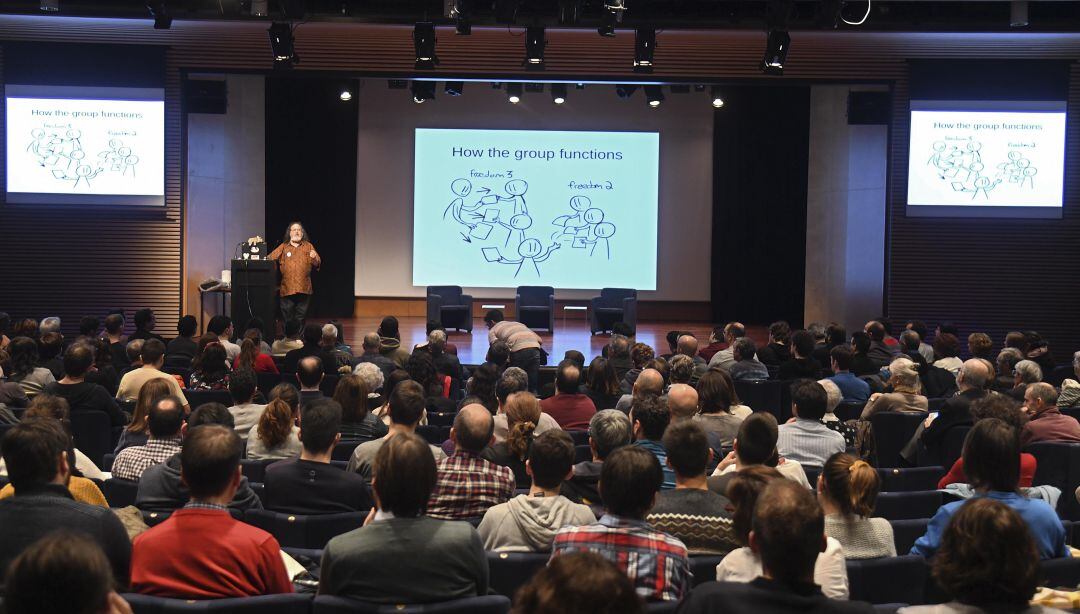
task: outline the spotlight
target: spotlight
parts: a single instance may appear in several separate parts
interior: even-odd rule
[[[545,30],[543,26],[530,26],[526,28],[525,39],[525,48],[526,66],[530,68],[542,68],[544,63],[544,52],[546,44],[545,37]]]
[[[339,95],[340,101],[347,102],[351,100],[353,96],[350,90],[346,87],[347,88],[343,88]]]
[[[724,101],[721,94],[721,87],[713,85],[711,89],[711,93],[712,105],[715,108],[720,108],[724,106]]]
[[[521,100],[523,87],[521,83],[508,83],[506,87],[507,95],[507,101],[512,104],[518,104]]]
[[[283,22],[275,22],[267,29],[274,58],[274,67],[288,68],[295,64],[299,63],[299,58],[294,50],[294,41],[293,32],[290,24]]]
[[[41,11],[48,12],[60,12],[60,0],[41,0],[39,7]]]
[[[413,81],[411,85],[411,90],[414,102],[420,104],[430,100],[434,100],[436,83],[433,81]]]
[[[643,87],[649,106],[653,108],[659,107],[665,98],[661,85],[647,85]]]
[[[598,33],[602,36],[615,36],[615,29],[617,24],[621,23],[626,7],[625,0],[604,0],[604,9],[601,26],[598,29]]]
[[[1012,0],[1010,3],[1010,27],[1025,27],[1029,25],[1028,0]]]
[[[768,34],[766,51],[761,66],[763,73],[774,75],[782,75],[790,45],[790,36],[788,32],[784,30],[770,30]]]
[[[558,24],[564,26],[577,24],[580,12],[580,0],[559,0],[558,7]]]
[[[436,40],[435,25],[431,22],[416,22],[413,36],[416,59],[415,60],[415,68],[419,70],[429,70],[434,69],[439,62],[435,54]]]
[[[154,20],[154,29],[168,29],[171,27],[172,19],[165,1],[159,2],[147,2],[147,9],[150,15]]]
[[[446,17],[455,20],[456,33],[459,35],[471,35],[471,16],[472,0],[448,0],[447,5]]]
[[[250,10],[250,15],[253,17],[264,17],[268,16],[269,10],[269,0],[252,0]]]
[[[651,72],[656,44],[656,32],[654,28],[637,28],[635,31],[635,50],[634,67],[636,71],[643,72]]]
[[[618,97],[622,99],[627,99],[631,97],[638,87],[637,85],[622,84],[618,84],[615,89]]]
[[[444,93],[450,96],[461,96],[463,92],[464,82],[460,81],[446,81],[444,89]]]
[[[562,83],[553,83],[551,86],[551,94],[554,104],[561,105],[566,101],[567,93],[567,85]]]

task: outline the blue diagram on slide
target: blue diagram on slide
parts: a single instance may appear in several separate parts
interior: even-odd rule
[[[615,234],[616,226],[606,219],[602,209],[592,206],[591,198],[578,194],[570,198],[571,213],[558,216],[550,222],[556,229],[547,236],[547,231],[536,229],[526,201],[529,184],[521,178],[509,179],[498,193],[487,186],[476,187],[469,179],[459,178],[450,183],[450,203],[443,211],[443,220],[456,228],[462,242],[473,245],[482,253],[484,261],[494,266],[507,265],[516,266],[514,279],[538,279],[542,277],[540,264],[545,262],[557,251],[563,249],[589,257],[611,258],[610,238]]]
[[[947,181],[954,192],[970,193],[973,201],[981,194],[988,201],[991,192],[1003,184],[1014,184],[1017,188],[1034,190],[1034,180],[1037,170],[1021,151],[1013,150],[1008,152],[1007,161],[995,165],[997,171],[992,178],[988,175],[982,154],[982,143],[970,136],[965,144],[960,145],[937,141],[933,143],[927,165],[932,166],[940,180]]]
[[[35,159],[37,165],[48,171],[54,179],[71,183],[72,188],[91,188],[91,180],[104,172],[115,172],[134,179],[139,157],[119,139],[111,139],[106,150],[99,152],[96,160],[88,160],[81,140],[83,135],[81,130],[72,128],[66,130],[38,128],[31,131],[31,141],[26,149]]]

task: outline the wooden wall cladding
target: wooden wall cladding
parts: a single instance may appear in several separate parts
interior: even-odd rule
[[[883,308],[895,318],[919,317],[932,323],[952,319],[965,332],[986,330],[999,342],[1004,331],[1016,327],[1037,329],[1050,339],[1059,356],[1080,347],[1080,329],[1071,325],[1080,296],[1075,272],[1080,262],[1080,132],[1075,121],[1069,122],[1064,219],[1056,221],[933,220],[905,217],[908,116],[907,58],[1021,58],[1074,59],[1080,57],[1080,34],[963,33],[794,32],[784,78],[762,76],[758,69],[766,38],[763,32],[666,30],[658,33],[654,79],[718,82],[734,85],[788,82],[883,82],[892,84],[894,98],[890,151],[886,296]],[[171,30],[154,30],[149,20],[74,19],[54,16],[0,16],[0,40],[78,41],[168,46],[167,112],[170,139],[166,216],[152,220],[105,219],[0,208],[0,281],[4,289],[0,305],[40,312],[57,311],[56,305],[88,304],[81,290],[95,291],[94,305],[145,304],[159,309],[163,329],[179,315],[182,268],[179,85],[181,71],[266,71],[272,69],[265,22],[174,22]],[[442,64],[424,77],[564,79],[568,81],[641,81],[632,71],[633,37],[629,30],[604,39],[591,30],[549,30],[544,73],[525,73],[523,40],[516,28],[474,28],[472,36],[454,36],[452,28],[439,28],[437,52]],[[346,73],[353,76],[406,77],[414,74],[411,27],[307,22],[296,29],[296,50],[302,59],[293,74]],[[1069,113],[1080,112],[1080,69],[1072,66]]]

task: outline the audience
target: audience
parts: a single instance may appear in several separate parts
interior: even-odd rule
[[[876,413],[885,411],[894,412],[911,412],[924,413],[928,411],[928,398],[921,394],[921,387],[918,373],[915,363],[907,357],[901,357],[892,361],[888,366],[889,376],[887,384],[893,391],[871,394],[867,403],[862,410],[861,419],[868,420]]]
[[[39,359],[38,366],[48,369],[55,379],[61,379],[64,375],[62,354],[64,347],[64,336],[58,332],[44,332],[38,340],[39,352]]]
[[[750,415],[741,425],[732,451],[718,465],[715,472],[708,479],[707,487],[717,494],[726,496],[729,484],[741,470],[750,467],[761,466],[776,469],[781,476],[800,484],[807,489],[811,487],[801,464],[796,461],[780,457],[777,451],[778,427],[776,419],[770,413],[760,412]]]
[[[528,390],[528,377],[524,370],[516,367],[508,367],[499,375],[495,389],[497,408],[494,418],[495,429],[494,434],[496,443],[501,443],[506,441],[509,431],[508,417],[505,410],[505,406],[510,395],[514,393]],[[560,427],[553,417],[541,411],[539,420],[536,424],[533,434],[538,436],[549,430],[558,430]]]
[[[710,333],[708,340],[708,345],[698,351],[698,356],[705,360],[709,369],[713,366],[710,361],[717,353],[727,348],[727,343],[725,337],[725,327],[716,325]]]
[[[1046,383],[1039,382],[1027,386],[1024,395],[1024,410],[1029,418],[1021,432],[1021,445],[1044,441],[1080,442],[1080,423],[1074,417],[1063,415],[1058,408],[1058,392],[1054,387]]]
[[[237,597],[293,592],[293,586],[285,571],[277,540],[267,532],[233,518],[228,509],[240,487],[242,479],[240,466],[243,444],[235,431],[224,426],[207,424],[190,429],[180,454],[182,479],[190,491],[190,501],[164,521],[135,538],[132,551],[132,590],[143,594],[194,599]]]
[[[319,593],[360,599],[378,603],[424,603],[489,594],[489,570],[481,539],[475,529],[466,522],[449,522],[431,517],[427,512],[437,482],[437,469],[426,442],[414,434],[404,432],[395,434],[379,448],[374,460],[374,477],[372,481],[376,505],[362,527],[331,539],[324,550],[320,570]],[[490,419],[491,414],[480,408]]]
[[[708,368],[707,361],[698,355],[698,348],[699,344],[697,338],[693,335],[689,333],[684,333],[678,337],[678,341],[675,356],[686,356],[692,359],[693,363],[693,373],[691,381],[686,383],[696,383],[699,378],[703,375]]]
[[[514,473],[508,468],[496,465],[480,456],[485,448],[494,442],[494,423],[491,415],[482,405],[473,404],[464,406],[457,414],[449,436],[455,443],[454,453],[438,462],[438,478],[428,506],[428,515],[434,518],[449,520],[479,518],[492,506],[509,500],[515,489]]]
[[[1034,361],[1025,359],[1017,363],[1014,368],[1014,377],[1015,381],[1013,389],[1006,393],[1018,400],[1023,400],[1024,396],[1024,392],[1028,386],[1042,381],[1043,375],[1041,367]]]
[[[57,380],[49,369],[39,366],[39,348],[34,339],[24,336],[15,336],[11,340],[7,348],[10,357],[9,362],[9,368],[5,369],[8,381],[19,384],[26,396],[31,399]]]
[[[674,490],[661,490],[646,519],[653,528],[677,538],[685,544],[690,554],[726,554],[739,546],[734,536],[731,514],[727,510],[730,504],[727,498],[710,491],[707,485],[706,469],[713,455],[704,430],[696,422],[684,421],[670,425],[662,437],[667,456],[666,462],[674,470],[676,483]]]
[[[564,527],[557,532],[552,549],[554,559],[564,554],[583,551],[593,552],[616,564],[631,580],[638,595],[649,601],[680,601],[689,590],[691,577],[687,549],[680,540],[651,528],[644,518],[654,503],[663,478],[660,464],[654,455],[639,447],[623,446],[611,453],[603,463],[600,488],[606,512],[597,523],[576,527]]]
[[[870,387],[868,383],[857,377],[851,372],[853,357],[853,353],[850,347],[843,345],[839,345],[832,348],[829,353],[831,360],[831,367],[834,375],[829,378],[838,386],[842,394],[842,401],[854,403],[867,402],[870,396]]]
[[[1023,519],[1035,540],[1040,558],[1045,559],[1070,556],[1066,542],[1065,529],[1053,508],[1043,500],[1029,499],[1018,493],[1020,466],[1020,438],[1017,429],[996,418],[989,418],[978,421],[969,433],[963,448],[964,471],[976,493],[976,498],[985,497],[999,501],[1015,510]],[[941,538],[951,518],[966,501],[944,504],[930,521],[926,533],[915,542],[910,552],[929,558],[935,555],[941,543]]]
[[[250,428],[246,442],[246,458],[252,460],[282,459],[295,458],[301,454],[302,446],[299,437],[299,428],[296,424],[299,414],[298,407],[291,405],[281,397],[269,401],[255,425]]]
[[[67,487],[72,471],[69,456],[71,437],[57,420],[46,418],[30,418],[10,428],[0,442],[0,447],[9,479],[15,491],[14,496],[0,500],[0,536],[0,583],[12,560],[43,536],[58,529],[70,530],[87,536],[102,547],[112,568],[113,576],[122,588],[128,584],[131,545],[123,525],[109,509],[75,501]]]
[[[142,385],[153,379],[164,379],[170,387],[170,394],[180,399],[186,414],[191,409],[176,378],[160,370],[164,363],[165,344],[156,339],[150,339],[142,343],[138,356],[142,364],[124,374],[120,382],[117,394],[117,398],[121,400],[136,400]]]
[[[528,489],[532,481],[527,471],[527,461],[530,456],[536,428],[541,414],[541,405],[532,393],[525,391],[511,394],[505,404],[501,406],[506,418],[508,426],[507,438],[501,442],[497,441],[482,450],[481,457],[498,465],[512,469],[517,489]],[[553,432],[562,432],[559,428]]]
[[[166,359],[165,366],[176,368],[190,368],[194,359],[200,353],[197,341],[198,329],[198,321],[194,316],[186,315],[179,319],[177,326],[178,336],[166,343]]]
[[[264,478],[264,497],[267,509],[289,514],[321,514],[364,511],[373,507],[370,491],[363,477],[330,464],[333,450],[341,438],[342,409],[335,401],[324,399],[311,402],[304,407],[299,435],[303,447],[299,458],[283,460],[267,466]]]
[[[164,343],[163,337],[152,332],[156,325],[156,317],[152,309],[144,308],[135,311],[133,315],[133,319],[135,330],[130,339],[140,339],[146,341],[153,339]]]
[[[735,363],[733,352],[736,339],[746,336],[745,326],[738,322],[728,322],[723,329],[723,340],[727,347],[715,353],[708,363],[709,368],[719,367],[720,369],[727,370]]]
[[[240,346],[231,341],[234,335],[234,327],[232,319],[228,316],[222,315],[214,315],[207,324],[207,332],[217,335],[218,341],[226,351],[227,364],[231,364],[235,361],[241,350]]]
[[[126,348],[127,339],[123,336],[123,329],[125,324],[125,320],[122,313],[114,313],[107,316],[104,321],[105,332],[104,336],[108,343],[113,364],[117,366],[118,370],[129,363]]]
[[[943,333],[935,336],[933,346],[935,359],[933,365],[947,370],[955,375],[959,373],[961,367],[964,362],[959,358],[960,344],[958,338],[953,334],[947,333]]]
[[[883,323],[879,321],[875,320],[866,323],[864,327],[864,332],[870,337],[870,345],[866,352],[866,356],[870,359],[877,368],[885,367],[894,359],[899,352],[898,346],[895,350],[886,343],[887,331]]]
[[[159,399],[151,405],[148,414],[147,425],[149,433],[147,442],[143,445],[127,447],[116,455],[112,468],[112,478],[138,481],[147,468],[165,461],[182,450],[182,427],[184,420],[183,409],[178,398],[169,395]]]
[[[987,396],[986,387],[992,377],[992,373],[985,363],[978,359],[970,359],[962,364],[957,377],[959,392],[947,400],[937,414],[929,416],[902,452],[902,457],[910,463],[914,465],[919,457],[919,445],[925,450],[927,459],[942,462],[942,451],[945,435],[951,428],[972,425],[971,403]]]
[[[361,442],[368,441],[386,436],[388,432],[387,426],[376,416],[370,410],[371,399],[369,395],[370,389],[362,378],[357,375],[342,375],[339,380],[332,399],[341,406],[343,414],[341,428],[342,438],[350,441]],[[381,371],[376,370],[381,376]]]
[[[376,334],[380,335],[380,353],[389,358],[400,368],[404,368],[406,362],[410,356],[409,352],[400,346],[400,339],[399,324],[397,318],[393,316],[386,316],[382,320]]]
[[[356,361],[358,365],[364,363],[371,363],[379,367],[383,373],[385,378],[389,378],[391,372],[399,367],[395,362],[380,352],[381,343],[381,339],[378,333],[374,332],[370,332],[363,337],[362,346],[362,354],[356,357]]]
[[[285,336],[281,339],[275,340],[271,346],[271,352],[274,357],[283,357],[290,351],[299,349],[303,347],[303,342],[300,338],[301,328],[301,324],[299,320],[291,319],[284,323],[284,332]]]
[[[990,418],[996,418],[1020,432],[1024,426],[1026,418],[1022,410],[1014,400],[1004,395],[996,394],[987,396],[971,404],[970,410],[974,423]],[[1028,488],[1032,486],[1037,466],[1036,458],[1031,453],[1023,452],[1020,455],[1020,469],[1018,485],[1022,488]],[[970,482],[964,472],[964,462],[962,456],[955,461],[950,469],[941,479],[938,484],[938,488],[945,488],[952,484],[962,484],[966,485]]]
[[[424,411],[424,398],[422,386],[410,380],[405,380],[393,387],[388,403],[388,412],[391,422],[387,433],[384,437],[359,444],[354,450],[348,463],[347,470],[361,475],[367,483],[371,483],[375,457],[385,442],[400,433],[414,433]],[[445,458],[445,454],[440,447],[429,446],[435,462]]]
[[[671,420],[671,415],[665,400],[655,396],[650,395],[635,400],[629,415],[633,428],[633,446],[643,448],[656,456],[662,469],[663,478],[660,489],[675,489],[675,473],[667,462],[667,453],[662,443],[663,435]]]
[[[278,374],[279,371],[271,355],[263,352],[262,332],[257,328],[250,328],[245,332],[240,351],[233,364],[233,369],[249,369],[258,373],[269,373]]]
[[[614,408],[622,396],[622,392],[612,359],[597,356],[590,363],[587,373],[587,383],[583,393],[589,397],[597,411]],[[1076,389],[1080,392],[1080,383]]]
[[[1080,374],[1080,350],[1074,353],[1072,365],[1075,379],[1071,378],[1065,378],[1062,383],[1060,392],[1057,403],[1058,408],[1068,408],[1080,406]]]
[[[817,496],[825,515],[825,534],[837,540],[841,545],[846,559],[864,559],[897,556],[892,526],[885,518],[871,518],[880,486],[880,478],[876,470],[864,461],[849,454],[836,454],[829,458],[824,466],[817,483]]]
[[[90,345],[77,343],[69,347],[63,356],[64,372],[61,379],[45,386],[44,392],[66,399],[72,413],[91,411],[102,412],[108,415],[111,426],[123,426],[128,423],[127,417],[104,387],[94,383],[85,382],[85,377],[94,365],[94,350]]]
[[[755,381],[768,379],[769,375],[767,366],[756,358],[756,347],[754,341],[747,337],[740,337],[734,341],[732,358],[733,362],[727,369],[733,381]],[[786,349],[786,346],[778,345],[778,347]],[[775,348],[773,354],[777,354]]]
[[[229,411],[233,418],[234,428],[240,438],[246,442],[252,429],[259,421],[267,405],[254,402],[258,392],[255,372],[248,370],[240,370],[233,373],[228,386],[233,405],[229,407]]]
[[[643,603],[629,579],[618,567],[603,557],[591,552],[578,552],[559,556],[533,575],[532,579],[516,593],[511,614],[644,614]]]
[[[598,485],[604,461],[614,450],[630,444],[633,436],[633,427],[627,415],[615,409],[605,409],[595,413],[590,422],[588,431],[591,460],[583,461],[573,466],[573,476],[563,483],[562,493],[572,500],[588,505],[595,509],[603,505]]]
[[[724,448],[731,446],[743,420],[753,413],[750,407],[741,404],[730,375],[721,369],[711,369],[700,378],[697,384],[699,414],[693,418],[706,432],[715,434]]]
[[[7,573],[3,607],[6,614],[131,614],[132,610],[127,602],[117,594],[114,576],[109,561],[96,542],[82,534],[60,529],[45,536],[23,551],[12,563]]]
[[[231,368],[225,347],[218,340],[205,345],[192,364],[192,371],[188,379],[188,388],[195,390],[228,390]]]
[[[847,598],[846,573],[841,594],[836,594],[835,587],[822,581],[824,571],[823,558],[838,561],[840,571],[844,570],[843,555],[830,553],[835,541],[824,535],[825,520],[821,508],[808,491],[788,481],[774,479],[752,496],[755,501],[750,529],[747,539],[749,546],[731,552],[718,567],[718,583],[707,583],[696,588],[679,611],[687,614],[761,612],[819,613],[874,612],[872,607],[864,603],[835,601]],[[733,567],[728,561],[736,558],[745,565],[743,574],[730,573]]]
[[[570,361],[565,360],[559,364],[555,384],[555,395],[541,401],[540,406],[543,411],[555,419],[561,428],[567,430],[583,430],[588,427],[589,421],[596,411],[596,407],[590,397],[580,392],[581,371],[578,365]]]
[[[857,377],[871,375],[875,375],[879,373],[881,367],[868,355],[872,345],[871,337],[865,331],[857,331],[852,334],[851,340],[852,354],[851,372]]]
[[[574,443],[565,432],[556,429],[534,439],[525,468],[531,480],[528,494],[522,494],[488,509],[477,529],[487,551],[520,552],[548,552],[557,531],[564,526],[578,526],[595,522],[596,517],[588,506],[572,502],[560,494],[560,485],[573,474]],[[531,396],[526,391],[512,395],[510,405],[514,404],[518,397]]]
[[[500,340],[509,346],[510,354],[510,365],[523,369],[528,374],[529,391],[538,392],[539,368],[543,362],[542,353],[542,341],[540,337],[525,325],[519,322],[505,320],[502,311],[496,309],[487,311],[484,320],[488,328],[488,338],[489,344]]]
[[[791,358],[779,365],[777,378],[781,380],[789,380],[803,378],[817,379],[822,369],[821,364],[812,357],[815,347],[815,341],[812,334],[804,330],[794,332],[791,337]]]
[[[789,338],[792,331],[787,321],[777,321],[769,325],[768,332],[768,343],[757,352],[758,358],[762,364],[775,368],[791,359],[791,354],[789,344]],[[740,379],[733,374],[733,379]]]
[[[830,429],[821,422],[827,411],[827,397],[825,389],[815,381],[805,380],[797,380],[791,385],[792,408],[793,420],[779,426],[778,432],[777,449],[781,456],[797,461],[803,465],[821,467],[831,455],[846,451],[846,443],[842,434]]]

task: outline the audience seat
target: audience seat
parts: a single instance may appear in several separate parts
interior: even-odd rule
[[[646,614],[673,614],[678,611],[679,602],[675,601],[661,601],[659,602],[652,602],[646,603],[645,608]]]
[[[554,331],[555,313],[555,292],[552,286],[519,286],[516,291],[515,302],[515,309],[516,319],[530,328],[544,328],[552,332]]]
[[[587,430],[569,430],[565,432],[567,432],[571,437],[575,445],[589,445],[589,435]]]
[[[337,386],[340,376],[337,374],[325,374],[319,387],[321,392],[328,397],[332,397]]]
[[[925,534],[929,523],[929,518],[916,519],[890,520],[894,535],[894,542],[898,554],[903,555],[909,553],[912,547],[917,540]]]
[[[131,605],[134,614],[168,614],[188,612],[217,612],[237,614],[273,612],[277,614],[308,614],[311,610],[312,598],[311,594],[286,594],[224,599],[198,600],[176,599],[128,593],[121,596]]]
[[[138,489],[138,482],[135,481],[111,478],[103,481],[99,485],[101,490],[111,508],[121,508],[134,505]]]
[[[160,512],[142,511],[141,514],[144,521],[148,526],[152,527],[165,521],[171,516],[171,512]]]
[[[943,397],[937,398],[928,398],[928,412],[936,412],[940,411],[943,406],[948,399]]]
[[[944,500],[943,494],[938,491],[916,491],[899,493],[887,492],[879,493],[873,516],[890,520],[929,519],[937,512]]]
[[[450,427],[446,426],[422,425],[417,427],[416,434],[422,437],[431,444],[436,446],[440,445],[449,438],[449,433]]]
[[[823,468],[819,466],[809,465],[802,465],[806,477],[812,489],[816,490],[818,479],[823,470]]]
[[[110,452],[110,453],[104,455],[102,461],[101,465],[99,467],[103,473],[104,472],[111,473],[111,471],[116,455]]]
[[[845,421],[859,418],[867,402],[841,402],[833,412],[841,421]]]
[[[263,483],[249,481],[249,486],[254,494],[258,497],[261,503],[265,506],[266,503],[265,498],[265,487]]]
[[[457,414],[456,412],[442,412],[428,411],[427,416],[428,424],[434,426],[452,426],[454,420]]]
[[[348,461],[356,447],[363,442],[356,440],[341,440],[335,447],[332,453],[332,459],[335,460]]]
[[[689,557],[691,571],[693,575],[692,585],[696,587],[704,582],[713,581],[717,579],[716,569],[724,557],[719,555],[696,555]]]
[[[937,484],[946,472],[945,468],[940,466],[930,466],[928,467],[902,468],[879,468],[878,472],[881,479],[881,491],[890,492],[925,491],[937,489]]]
[[[781,383],[774,381],[734,381],[735,390],[742,404],[748,406],[755,412],[770,412],[775,416],[779,416],[781,401]]]
[[[592,460],[592,451],[590,446],[586,445],[577,445],[575,448],[575,458],[574,462],[575,464]]]
[[[947,468],[951,468],[954,463],[961,457],[964,444],[968,433],[972,427],[967,425],[959,425],[951,428],[946,432],[943,439],[941,455],[939,459],[928,458],[924,459],[920,457],[920,465],[927,464],[936,460],[937,463]]]
[[[620,288],[603,288],[599,297],[593,297],[588,314],[591,333],[611,331],[616,322],[623,322],[629,326],[632,331],[636,331],[637,311],[637,290]]]
[[[419,604],[378,604],[329,595],[318,595],[314,601],[313,614],[388,614],[392,613],[415,614],[507,614],[511,607],[511,599],[502,595],[491,595],[472,597],[437,603]]]
[[[1043,580],[1039,585],[1053,588],[1063,588],[1070,591],[1075,590],[1080,581],[1080,558],[1073,557],[1044,560],[1040,561],[1040,574]]]
[[[460,331],[464,330],[471,333],[473,327],[472,306],[473,299],[471,295],[463,294],[461,286],[427,286],[427,321],[439,321],[446,329],[454,328]]]
[[[353,512],[317,515],[304,515],[280,513],[266,510],[249,510],[245,512],[243,520],[272,534],[282,546],[313,549],[322,549],[331,538],[360,527],[368,512]]]
[[[105,454],[112,452],[114,448],[112,434],[112,428],[108,414],[102,411],[89,410],[71,412],[70,420],[75,446],[97,466],[101,467]]]
[[[257,372],[256,375],[258,389],[268,398],[271,390],[283,381],[281,373]],[[295,378],[290,376],[290,383],[297,385]]]
[[[902,555],[895,557],[846,561],[846,565],[850,591],[850,599],[878,604],[893,603],[923,604],[928,567],[923,557],[915,555]]]
[[[232,398],[227,390],[191,390],[185,389],[183,392],[192,410],[193,410],[206,403],[215,402],[220,403],[228,407],[233,405]]]
[[[1072,364],[1057,365],[1050,373],[1044,375],[1043,381],[1055,387],[1060,388],[1065,378],[1077,379]]]
[[[241,459],[240,463],[243,475],[251,482],[257,482],[262,483],[264,480],[265,470],[268,465],[282,459],[261,459],[257,460],[247,459]]]
[[[1037,464],[1033,485],[1049,484],[1062,490],[1058,504],[1058,512],[1061,517],[1071,520],[1080,520],[1080,507],[1073,493],[1080,483],[1080,444],[1060,442],[1037,442],[1026,446],[1025,451],[1035,456]]]
[[[911,439],[921,422],[926,419],[926,414],[918,413],[892,412],[878,412],[869,417],[873,432],[877,455],[877,466],[882,467],[900,467],[900,453],[903,448]]]
[[[486,552],[490,574],[489,584],[492,590],[497,594],[512,598],[520,587],[527,583],[537,571],[545,567],[550,557],[550,553],[516,552]]]

